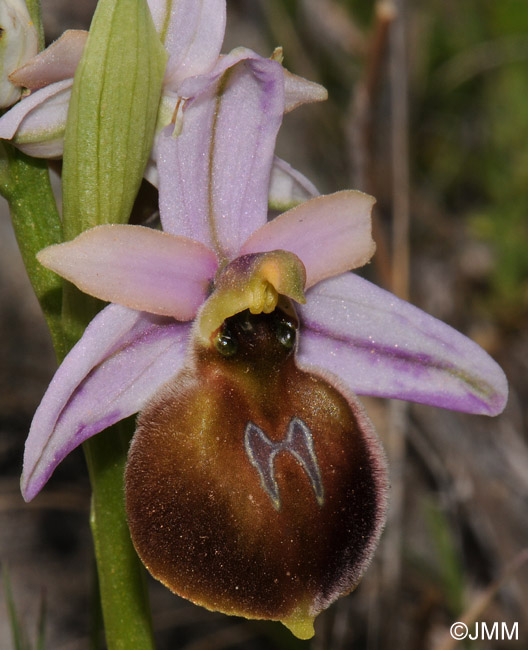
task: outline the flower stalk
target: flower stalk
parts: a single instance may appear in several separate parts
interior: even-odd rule
[[[84,448],[93,492],[91,523],[98,569],[100,592],[108,648],[112,650],[133,650],[137,648],[154,648],[144,571],[131,542],[125,515],[123,495],[123,473],[131,427],[122,422],[117,432],[113,427],[104,435],[87,441]],[[68,351],[67,338],[71,343],[75,338],[71,317],[60,317],[62,283],[59,277],[37,263],[35,253],[48,243],[60,242],[60,221],[51,189],[45,162],[30,158],[4,144],[6,154],[1,159],[0,190],[9,203],[14,227],[29,277],[49,326],[57,358],[60,362]],[[92,310],[88,305],[92,300],[72,287],[69,296],[70,301],[75,290],[75,307],[67,309],[66,314],[81,309],[87,314]]]
[[[45,245],[59,243],[62,239],[62,231],[60,219],[51,187],[46,161],[30,158],[7,143],[1,143],[0,148],[0,193],[8,201],[14,230],[28,275],[44,313],[52,338],[58,359],[62,359],[68,351],[65,344],[61,320],[62,282],[59,277],[41,266],[36,259],[37,252]]]
[[[41,266],[36,259],[36,253],[43,248],[73,237],[94,224],[127,221],[150,152],[166,59],[166,54],[153,25],[147,3],[134,0],[102,0],[98,5],[90,33],[90,46],[86,48],[75,82],[69,115],[64,156],[62,225],[52,192],[46,162],[27,157],[3,142],[0,160],[0,191],[9,202],[15,230],[27,271],[48,323],[58,360],[62,361],[98,308],[98,303]],[[91,529],[93,534],[107,647],[111,650],[152,649],[154,644],[144,570],[131,543],[124,507],[123,475],[131,428],[125,421],[103,436],[90,440],[84,447],[92,489]],[[34,20],[37,15],[34,2],[31,7]]]
[[[123,474],[130,438],[134,429],[133,422],[124,421],[105,431],[104,435],[88,440],[84,447],[92,489],[92,503],[90,523],[93,537],[98,570],[100,595],[102,607],[107,647],[112,650],[131,650],[139,648],[150,650],[155,648],[144,568],[139,561],[131,541],[124,508]]]
[[[98,3],[83,56],[75,76],[66,129],[63,175],[63,228],[66,241],[98,223],[127,222],[150,153],[166,58],[166,54],[153,25],[147,3],[134,0],[103,0]],[[101,601],[107,645],[110,650],[149,649],[155,647],[144,570],[138,559],[130,538],[124,506],[123,473],[131,430],[125,423],[100,438],[88,441],[84,448],[92,489],[91,525],[98,570]],[[79,315],[85,326],[98,309],[97,303],[66,284],[63,300],[63,319],[70,342],[79,337]]]

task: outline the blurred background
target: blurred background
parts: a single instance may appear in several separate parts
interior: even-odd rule
[[[313,180],[323,194],[352,186],[376,195],[375,238],[379,249],[364,275],[467,334],[485,348],[504,368],[510,383],[510,400],[504,413],[496,418],[469,416],[422,406],[363,399],[386,447],[392,474],[390,517],[379,550],[360,587],[318,618],[313,641],[297,642],[280,624],[251,622],[210,613],[176,597],[152,580],[152,603],[159,650],[285,649],[338,650],[447,650],[453,646],[448,630],[454,621],[480,622],[518,625],[518,640],[467,640],[459,646],[473,650],[525,648],[528,641],[528,522],[528,6],[523,0],[394,0],[228,0],[228,29],[223,52],[242,44],[268,56],[277,44],[284,47],[284,64],[292,71],[325,85],[330,94],[327,103],[303,107],[285,117],[277,153]],[[96,649],[89,641],[94,619],[91,610],[94,571],[89,526],[89,487],[81,451],[70,454],[35,501],[25,505],[18,490],[24,440],[33,414],[56,367],[51,344],[17,250],[5,203],[2,199],[0,229],[0,559],[10,578],[12,599],[22,626],[33,643],[44,607],[46,649],[58,650]],[[67,28],[87,28],[95,1],[42,0],[46,32],[49,42]],[[0,595],[0,649],[14,649],[6,589]]]

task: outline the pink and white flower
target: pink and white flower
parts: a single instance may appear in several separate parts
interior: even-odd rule
[[[185,363],[194,317],[213,290],[227,264],[239,256],[282,249],[298,256],[306,270],[306,304],[297,306],[300,321],[299,362],[335,376],[353,393],[408,400],[466,412],[494,415],[503,410],[507,397],[507,383],[503,371],[480,347],[454,329],[349,271],[366,263],[375,250],[370,233],[371,197],[351,190],[312,198],[268,223],[267,203],[275,140],[284,110],[284,76],[280,65],[244,49],[221,59],[209,74],[187,80],[180,88],[190,98],[185,107],[185,129],[175,138],[169,126],[160,134],[158,152],[160,210],[163,232],[130,225],[101,226],[84,233],[74,241],[48,248],[40,254],[41,262],[91,294],[113,303],[96,316],[57,372],[36,414],[27,441],[22,484],[23,496],[29,501],[39,492],[59,462],[76,446],[115,422],[137,412]]]

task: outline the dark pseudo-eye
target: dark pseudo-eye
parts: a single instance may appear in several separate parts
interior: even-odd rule
[[[214,345],[216,349],[222,356],[226,357],[230,357],[235,355],[238,350],[238,343],[235,337],[226,331],[221,331],[214,337]]]
[[[287,321],[279,321],[276,327],[276,335],[279,342],[287,349],[292,349],[295,343],[296,337],[296,329],[293,324]]]

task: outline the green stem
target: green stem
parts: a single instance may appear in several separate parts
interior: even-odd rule
[[[62,281],[57,275],[41,266],[36,259],[36,253],[45,247],[62,241],[61,223],[51,187],[46,161],[30,158],[4,142],[0,144],[0,192],[8,201],[15,233],[26,269],[34,290],[41,305],[50,330],[57,357],[62,358],[66,352],[61,320],[62,290]]]
[[[134,428],[133,418],[119,423],[88,440],[83,444],[92,490],[91,526],[98,572],[100,598],[108,650],[155,650],[145,572],[131,541],[125,510],[123,478],[129,444]],[[72,344],[102,304],[78,290],[72,285],[65,282],[63,296],[63,326],[67,342]]]
[[[97,567],[94,553],[94,559],[92,569],[92,580],[90,598],[90,611],[89,634],[89,650],[104,650],[104,642],[103,633],[104,625],[101,605]]]
[[[151,650],[155,648],[150,617],[150,609],[143,568],[136,554],[129,535],[124,505],[123,473],[127,452],[129,435],[114,427],[87,441],[84,445],[93,492],[92,527],[100,584],[100,593],[108,650]],[[26,157],[5,144],[0,152],[0,191],[9,202],[15,230],[27,271],[48,323],[58,359],[62,360],[97,309],[90,297],[82,295],[72,286],[65,286],[63,291],[60,278],[42,267],[35,259],[35,254],[44,247],[61,241],[60,224],[45,162]],[[61,296],[63,292],[66,310],[61,318]]]
[[[64,150],[63,181],[63,221],[62,226],[50,188],[46,164],[13,151],[9,145],[0,146],[0,190],[9,201],[19,244],[28,273],[49,325],[58,358],[62,360],[99,307],[90,297],[83,297],[69,284],[62,285],[60,279],[37,263],[35,255],[41,248],[73,237],[85,229],[98,224],[127,221],[151,148],[167,55],[155,30],[146,0],[99,0],[81,62],[77,69],[69,109]],[[136,554],[129,535],[124,504],[123,474],[130,435],[129,425],[127,430],[115,427],[86,442],[84,446],[93,492],[92,527],[100,586],[100,594],[108,650],[152,650],[154,645],[144,570]],[[32,17],[42,36],[38,0],[29,2]]]
[[[84,443],[84,450],[88,465],[93,492],[92,500],[91,526],[95,546],[107,647],[112,650],[150,649],[155,647],[146,589],[145,572],[139,562],[131,541],[125,514],[123,482],[124,466],[129,443],[134,427],[133,421],[126,421],[118,424]]]

